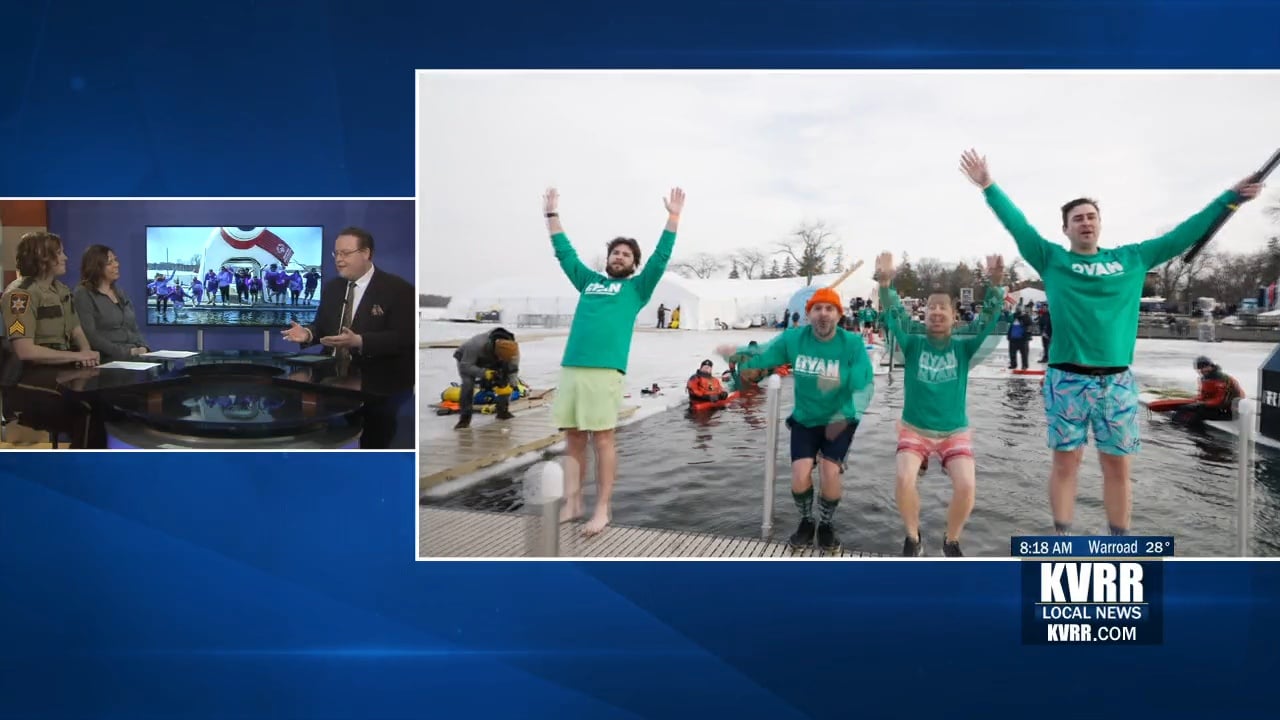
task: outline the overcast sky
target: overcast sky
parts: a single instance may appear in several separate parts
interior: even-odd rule
[[[962,151],[973,146],[987,156],[993,176],[1048,239],[1064,243],[1058,207],[1082,194],[1100,199],[1103,246],[1146,240],[1186,218],[1257,167],[1280,145],[1280,74],[838,73],[684,72],[423,73],[419,77],[419,291],[451,295],[476,281],[526,273],[559,273],[542,220],[540,195],[549,184],[560,189],[562,219],[571,241],[588,264],[615,235],[636,237],[647,259],[666,221],[661,198],[678,184],[689,194],[674,257],[746,247],[768,248],[803,221],[824,220],[837,231],[847,257],[871,264],[882,249],[954,261],[993,252],[1016,256],[1016,248],[957,165]],[[1245,206],[1219,233],[1211,247],[1247,251],[1280,231],[1261,211],[1280,197],[1278,172],[1260,201]]]

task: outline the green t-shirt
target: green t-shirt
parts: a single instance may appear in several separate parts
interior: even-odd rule
[[[1112,249],[1099,249],[1095,255],[1079,255],[1045,239],[1029,223],[1024,215],[997,185],[993,184],[983,191],[988,203],[1000,221],[1013,237],[1022,256],[1043,279],[1048,301],[1053,313],[1054,332],[1048,359],[1050,364],[1066,363],[1097,367],[1126,367],[1132,364],[1139,317],[1139,308],[1146,272],[1190,248],[1237,197],[1234,191],[1226,191],[1202,210],[1161,237]]]
[[[864,306],[858,313],[858,318],[861,323],[874,323],[877,319],[877,312],[872,308]]]
[[[649,301],[668,264],[676,236],[674,232],[664,231],[656,248],[641,272],[627,279],[616,279],[590,269],[583,264],[564,233],[553,234],[552,241],[556,256],[565,274],[581,294],[577,306],[561,364],[566,367],[609,368],[625,373],[637,314]]]
[[[938,433],[952,433],[968,427],[967,406],[967,384],[969,370],[997,323],[996,318],[1003,306],[1004,288],[990,286],[986,289],[981,314],[965,330],[962,337],[951,336],[940,342],[929,337],[909,316],[899,297],[890,286],[880,290],[881,305],[888,329],[901,349],[905,361],[902,421],[916,429]],[[998,338],[988,344],[994,345]]]
[[[860,335],[837,328],[833,337],[825,342],[815,338],[811,325],[787,329],[763,348],[758,354],[739,365],[739,369],[765,369],[790,364],[795,386],[795,405],[792,416],[798,424],[809,427],[820,427],[836,421],[859,420],[874,395],[873,371],[864,340]],[[746,353],[746,348],[739,348],[737,358]]]

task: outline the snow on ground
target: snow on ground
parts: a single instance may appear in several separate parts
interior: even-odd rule
[[[704,359],[713,359],[717,374],[727,366],[713,351],[720,344],[744,345],[752,339],[764,345],[779,332],[769,329],[714,331],[690,331],[638,329],[634,332],[624,392],[632,395],[629,402],[640,399],[640,389],[658,382],[667,398],[683,399],[683,386]],[[552,330],[531,329],[526,332],[516,329],[515,333],[521,347],[521,379],[534,390],[556,386],[568,333],[568,329]],[[458,378],[452,349],[422,349],[420,364],[421,397],[425,406],[439,401],[441,391]],[[424,341],[467,338],[493,329],[493,325],[440,322],[423,323],[420,338]],[[440,417],[441,421],[456,422],[456,418]]]

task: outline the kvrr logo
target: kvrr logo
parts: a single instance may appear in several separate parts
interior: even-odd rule
[[[1074,604],[1087,603],[1144,603],[1143,567],[1137,562],[1059,562],[1041,564],[1041,602]]]

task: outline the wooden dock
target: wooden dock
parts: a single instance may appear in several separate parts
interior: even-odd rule
[[[430,489],[447,481],[459,478],[521,455],[545,449],[563,440],[563,433],[555,429],[549,403],[521,410],[513,408],[514,418],[500,422],[492,415],[474,414],[470,429],[453,430],[457,415],[449,416],[430,432],[424,430],[420,440],[419,475],[419,493],[424,494]],[[628,418],[636,412],[636,406],[626,406],[619,412],[620,420]]]
[[[794,551],[785,542],[619,525],[612,525],[598,536],[587,538],[582,535],[583,522],[560,524],[559,557],[592,558],[673,558],[677,557],[720,558],[823,557],[824,553],[814,548]],[[542,521],[540,517],[523,514],[448,509],[419,506],[419,559],[458,557],[489,558],[510,558],[531,556]],[[843,550],[833,557],[878,557],[871,553]]]

